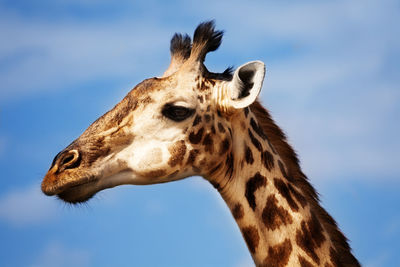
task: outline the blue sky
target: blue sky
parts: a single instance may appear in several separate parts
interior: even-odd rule
[[[266,63],[267,75],[261,95],[261,100],[288,135],[291,142],[299,154],[303,169],[321,195],[323,206],[331,213],[351,242],[355,254],[364,266],[399,266],[400,212],[398,206],[400,202],[400,122],[400,3],[391,0],[274,2],[270,1],[146,1],[140,4],[129,1],[58,0],[36,1],[0,0],[0,198],[0,266],[252,266],[251,258],[229,211],[215,190],[206,182],[198,177],[168,184],[149,186],[125,186],[102,192],[86,205],[72,207],[40,194],[40,183],[55,154],[77,137],[93,121],[116,104],[131,88],[144,79],[162,74],[169,63],[169,41],[174,32],[192,33],[198,22],[216,18],[217,28],[227,31],[219,51],[208,55],[206,63],[211,71],[220,71],[230,65],[238,66],[247,61],[259,59]]]

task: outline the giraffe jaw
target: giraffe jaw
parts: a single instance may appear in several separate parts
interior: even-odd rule
[[[98,192],[97,185],[99,181],[97,177],[93,175],[87,176],[81,176],[76,179],[76,175],[60,174],[57,175],[50,170],[46,175],[42,183],[42,192],[48,196],[56,196],[62,200],[69,203],[76,204],[74,203],[84,202],[88,200]]]
[[[118,173],[106,176],[92,176],[89,178],[84,177],[74,182],[69,183],[57,188],[52,192],[47,192],[42,188],[43,192],[47,195],[56,195],[60,199],[68,203],[75,204],[82,203],[87,201],[91,199],[94,195],[103,190],[124,184],[128,184],[128,179],[132,177],[132,170],[127,169]]]
[[[87,201],[93,197],[100,190],[96,190],[96,185],[97,181],[96,180],[85,183],[76,185],[69,187],[68,187],[64,190],[57,194],[56,194],[58,198],[68,203],[75,204],[82,203]]]

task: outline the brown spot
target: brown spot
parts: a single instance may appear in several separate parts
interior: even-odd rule
[[[232,210],[233,217],[237,220],[241,219],[242,217],[243,219],[244,213],[243,206],[239,203],[237,203]]]
[[[265,177],[263,176],[258,172],[256,174],[247,181],[246,186],[245,196],[249,204],[249,205],[253,210],[254,211],[256,207],[255,194],[254,196],[255,191],[261,187],[265,186],[267,182]]]
[[[201,116],[197,115],[196,116],[193,122],[193,124],[192,126],[194,127],[195,126],[202,121]]]
[[[148,104],[154,102],[154,100],[149,96],[144,97],[142,100],[141,98],[141,103],[146,104]]]
[[[228,129],[229,132],[231,137],[232,137],[232,130],[229,126]]]
[[[333,265],[327,262],[326,262],[324,266],[325,267],[335,267]]]
[[[263,164],[268,171],[271,171],[274,166],[274,159],[272,155],[269,151],[265,150],[261,155],[261,159],[263,163]]]
[[[211,105],[208,105],[206,109],[206,110],[208,113],[211,109]]]
[[[168,164],[172,167],[177,166],[175,165],[181,164],[183,160],[186,153],[186,146],[184,141],[182,140],[176,142],[171,146],[168,149],[171,155],[169,159]]]
[[[216,134],[216,131],[214,125],[213,126],[212,124],[211,129],[212,134]]]
[[[212,117],[208,114],[205,114],[204,117],[204,119],[206,123],[210,122],[211,118]]]
[[[286,266],[289,260],[292,250],[292,246],[290,240],[287,238],[281,243],[274,246],[269,247],[268,252],[268,256],[265,258],[264,263],[266,266],[277,267],[282,267]]]
[[[258,151],[262,152],[262,146],[260,142],[255,138],[250,129],[248,129],[248,132],[251,140],[254,146],[256,147]]]
[[[292,194],[297,200],[303,208],[307,205],[307,201],[305,197],[299,192],[295,189],[294,188],[291,184],[288,184],[289,189]]]
[[[245,109],[244,107],[244,112],[246,119],[249,113],[249,108],[247,107]]]
[[[259,127],[255,120],[252,117],[250,120],[250,124],[253,129],[257,134],[258,135],[263,139],[265,140],[266,138],[266,136],[263,131],[261,127]]]
[[[307,223],[304,221],[301,222],[301,228],[297,230],[296,235],[296,242],[306,253],[315,263],[320,264],[320,259],[316,253],[316,249],[320,247],[325,240],[325,236],[323,234],[323,230],[321,225],[316,216],[311,212],[311,218]]]
[[[330,259],[332,263],[336,266],[342,266],[343,264],[341,262],[340,257],[339,255],[333,247],[331,247],[330,250]]]
[[[265,207],[262,213],[262,218],[265,225],[267,229],[272,230],[274,230],[278,228],[283,224],[283,225],[290,224],[293,222],[292,217],[284,208],[277,205],[278,201],[274,195],[270,195],[267,199],[267,202]]]
[[[266,137],[266,139],[268,143],[270,148],[274,154],[278,154],[277,153],[274,147],[270,141],[268,137]]]
[[[230,146],[230,142],[228,138],[226,138],[221,142],[220,147],[219,154],[222,155],[224,154],[229,150]]]
[[[196,144],[200,143],[201,140],[204,132],[204,128],[200,128],[196,134],[193,132],[191,132],[189,136],[189,140],[192,144]]]
[[[196,158],[199,153],[199,150],[198,149],[194,149],[189,152],[189,156],[187,161],[187,165],[188,164],[190,165],[194,163]]]
[[[252,254],[254,254],[258,246],[260,237],[259,238],[258,230],[253,226],[247,226],[249,227],[244,227],[242,230],[243,235],[249,249]]]
[[[213,153],[214,149],[213,144],[212,135],[209,133],[206,135],[205,136],[202,144],[205,146],[205,151],[211,153]]]
[[[203,91],[204,91],[209,89],[209,86],[203,81],[200,87],[200,90]]]
[[[293,211],[297,212],[299,209],[298,205],[297,205],[292,196],[288,187],[285,182],[280,179],[276,178],[274,178],[274,185],[279,192],[286,200],[288,204],[291,208]]]
[[[220,168],[222,165],[222,163],[219,164],[212,169],[210,170],[209,175],[211,175],[215,173],[219,168],[220,170]]]
[[[199,163],[200,166],[203,167],[204,167],[204,166],[206,163],[206,159],[204,158],[202,158]]]
[[[215,81],[213,80],[207,80],[210,82],[211,86],[214,86],[215,85]]]
[[[143,176],[151,178],[158,178],[164,176],[166,173],[166,171],[162,169],[158,169],[160,170],[155,170],[144,173],[143,172]]]
[[[303,257],[300,255],[298,257],[299,262],[301,267],[313,267],[313,265]]]
[[[225,160],[226,167],[226,171],[225,175],[229,177],[230,178],[231,178],[234,170],[234,157],[232,153],[233,152],[230,152],[227,157],[226,162]]]
[[[259,126],[253,118],[251,118],[250,122],[251,126],[254,130],[263,140],[267,140],[268,143],[271,149],[274,154],[277,154],[269,139],[265,133],[264,134],[263,128]]]
[[[244,165],[245,161],[243,160],[241,161],[240,162],[240,169],[243,169],[244,167]]]
[[[279,159],[278,161],[278,165],[280,169],[283,176],[289,181],[293,181],[294,179],[288,175],[283,164]]]
[[[201,169],[200,168],[196,166],[192,166],[192,170],[196,173],[200,173],[201,171]]]
[[[198,98],[201,104],[202,103],[204,102],[204,97],[205,96],[201,95],[199,96],[198,97]]]
[[[316,247],[320,247],[322,244],[326,239],[323,233],[323,229],[317,217],[314,213],[311,213],[311,218],[308,223],[308,228],[314,241],[316,245]]]
[[[245,144],[245,159],[248,164],[253,164],[254,160],[252,152],[250,148]]]
[[[224,133],[226,132],[225,128],[223,126],[220,122],[218,122],[218,126],[219,132]]]
[[[308,232],[303,232],[306,228],[304,221],[303,221],[301,225],[301,230],[297,230],[296,235],[296,243],[301,247],[303,251],[305,251],[307,255],[311,257],[315,263],[320,264],[320,260],[314,249],[314,245]]]
[[[222,117],[222,115],[219,109],[218,111],[217,109],[217,113],[218,117]]]

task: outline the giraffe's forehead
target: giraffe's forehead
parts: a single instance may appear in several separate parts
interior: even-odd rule
[[[203,100],[210,100],[210,98],[205,99],[207,95],[212,95],[212,86],[215,85],[215,81],[209,80],[199,76],[188,75],[188,77],[180,75],[171,75],[170,77],[164,78],[154,78],[146,80],[135,87],[127,96],[138,100],[138,105],[146,105],[151,102],[155,102],[159,104],[163,104],[167,102],[182,101],[194,102],[200,100],[203,96]]]
[[[174,76],[163,78],[153,78],[147,79],[137,85],[118,103],[109,111],[95,121],[83,134],[83,136],[90,136],[98,132],[102,132],[120,126],[126,122],[130,116],[136,117],[144,115],[147,112],[156,113],[157,110],[165,104],[179,102],[180,104],[184,103],[188,106],[194,108],[198,105],[202,104],[207,105],[206,101],[210,99],[210,88],[201,88],[201,78],[197,77],[185,78]]]

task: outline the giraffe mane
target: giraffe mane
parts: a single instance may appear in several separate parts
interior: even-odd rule
[[[288,175],[293,178],[294,183],[300,188],[311,205],[312,209],[320,219],[323,225],[331,237],[335,250],[330,252],[333,259],[336,259],[340,267],[343,263],[344,266],[349,265],[353,266],[354,263],[358,263],[357,259],[350,253],[351,249],[348,243],[348,239],[344,235],[338,228],[335,220],[328,214],[326,210],[321,207],[319,203],[319,198],[318,194],[310,183],[306,175],[302,172],[297,154],[288,142],[285,134],[274,121],[267,110],[263,106],[257,99],[250,107],[262,129],[269,139],[286,165]]]

